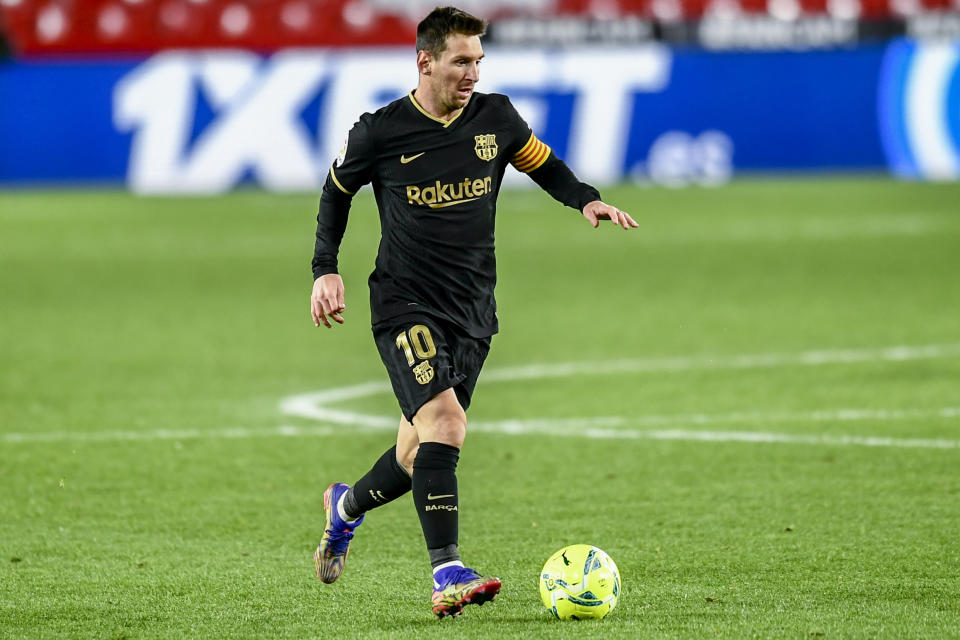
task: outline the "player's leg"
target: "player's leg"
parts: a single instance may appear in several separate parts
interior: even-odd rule
[[[413,422],[420,444],[415,458],[412,482],[413,497],[429,551],[431,563],[434,568],[460,559],[457,549],[458,539],[458,502],[456,469],[466,433],[466,416],[452,389],[446,389],[422,406],[415,415]]]
[[[458,525],[459,505],[456,469],[466,432],[466,415],[454,389],[449,388],[433,398],[418,410],[413,421],[420,443],[414,462],[413,481],[413,495],[434,573],[433,612],[440,617],[458,615],[466,604],[482,604],[496,596],[501,586],[500,579],[482,576],[463,565],[458,552]]]
[[[419,444],[419,437],[413,425],[403,417],[401,417],[396,446],[398,463],[406,470],[408,475],[412,477],[415,458],[418,452]]]
[[[410,456],[408,440],[411,434],[416,439],[416,433],[407,420],[401,417],[398,432],[397,444],[389,449],[381,456],[370,470],[347,491],[343,493],[342,506],[338,511],[345,521],[355,520],[363,516],[366,512],[383,505],[407,493],[411,487],[411,471],[400,461]]]
[[[411,474],[398,459],[398,450],[407,459],[410,455],[407,443],[410,431],[416,434],[409,422],[401,418],[398,433],[398,445],[388,449],[365,475],[352,486],[341,483],[335,483],[329,486],[324,494],[324,507],[326,515],[326,524],[323,536],[314,555],[316,574],[322,581],[329,583],[336,581],[343,571],[354,531],[361,523],[366,512],[391,501],[407,493],[411,487]]]
[[[373,327],[374,337],[402,412],[407,422],[401,422],[397,442],[396,456],[401,466],[411,470],[414,498],[432,560],[439,570],[435,577],[434,610],[439,615],[457,615],[465,604],[485,602],[495,596],[501,585],[497,578],[484,578],[462,565],[457,551],[458,515],[456,480],[456,466],[466,430],[465,410],[490,340],[465,339],[456,329],[422,313],[387,319]]]

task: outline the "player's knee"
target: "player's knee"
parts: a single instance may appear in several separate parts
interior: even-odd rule
[[[458,448],[462,448],[466,433],[466,417],[462,411],[452,411],[443,411],[434,416],[429,429],[429,434],[427,439],[449,445]]]
[[[462,448],[466,432],[466,414],[456,398],[452,388],[432,399],[421,408],[414,417],[413,422],[417,432],[419,442],[438,442],[458,448]]]

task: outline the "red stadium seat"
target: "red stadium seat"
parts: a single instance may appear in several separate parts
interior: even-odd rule
[[[332,46],[409,45],[415,38],[416,18],[400,3],[392,4],[382,0],[0,0],[0,22],[15,52],[22,55],[64,54],[146,54],[175,47],[239,47],[265,52],[289,46]],[[492,2],[484,17],[494,19],[520,16],[549,18],[573,16],[604,20],[627,16],[638,16],[663,22],[697,21],[705,15],[769,15],[783,19],[815,15],[872,21],[899,19],[929,10],[950,11],[960,10],[960,0],[544,0],[526,3],[502,1]]]

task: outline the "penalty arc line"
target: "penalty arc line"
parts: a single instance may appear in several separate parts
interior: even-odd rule
[[[484,372],[481,379],[484,383],[622,373],[644,373],[748,369],[790,366],[814,366],[876,362],[898,362],[927,359],[960,357],[960,344],[900,346],[869,349],[814,350],[790,354],[776,353],[746,355],[654,358],[592,362],[571,362],[500,368]],[[288,397],[281,402],[281,410],[284,414],[310,419],[360,426],[378,427],[395,426],[395,419],[329,408],[330,404],[389,392],[392,386],[386,381],[374,381]]]
[[[700,431],[679,428],[710,424],[747,424],[839,422],[873,420],[880,421],[960,417],[960,407],[925,410],[841,409],[799,412],[668,415],[644,415],[629,417],[607,417],[489,421],[470,421],[471,432],[492,432],[516,435],[537,434],[568,437],[786,443],[936,448],[943,449],[960,449],[960,440],[846,436],[800,435],[777,433]],[[567,377],[590,374],[673,372],[696,370],[722,370],[878,362],[892,362],[960,356],[960,343],[863,349],[815,350],[790,354],[777,353],[707,357],[679,357],[572,363],[542,364],[492,370],[483,375],[484,383]],[[330,423],[373,429],[393,430],[398,419],[333,408],[330,404],[389,392],[391,388],[386,381],[365,383],[288,397],[281,404],[281,410],[288,415]],[[645,431],[624,427],[649,427]],[[651,426],[670,429],[650,430]]]

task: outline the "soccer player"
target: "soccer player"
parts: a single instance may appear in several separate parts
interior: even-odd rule
[[[456,469],[467,429],[466,410],[498,324],[495,301],[494,218],[501,181],[508,164],[525,173],[557,200],[577,210],[595,227],[605,218],[626,229],[639,226],[628,214],[602,202],[596,189],[578,181],[569,168],[532,133],[505,95],[476,93],[485,22],[456,8],[436,8],[418,25],[416,47],[419,78],[416,90],[376,111],[360,115],[328,174],[320,200],[313,267],[312,315],[315,326],[344,323],[345,298],[337,258],[353,194],[371,182],[380,214],[382,236],[374,270],[369,279],[373,335],[402,412],[396,441],[353,486],[332,483],[324,492],[325,530],[314,557],[317,576],[329,584],[341,576],[351,540],[365,513],[411,491],[434,571],[433,612],[439,617],[459,615],[465,605],[490,601],[500,590],[501,582],[464,566],[458,552],[458,489]]]

